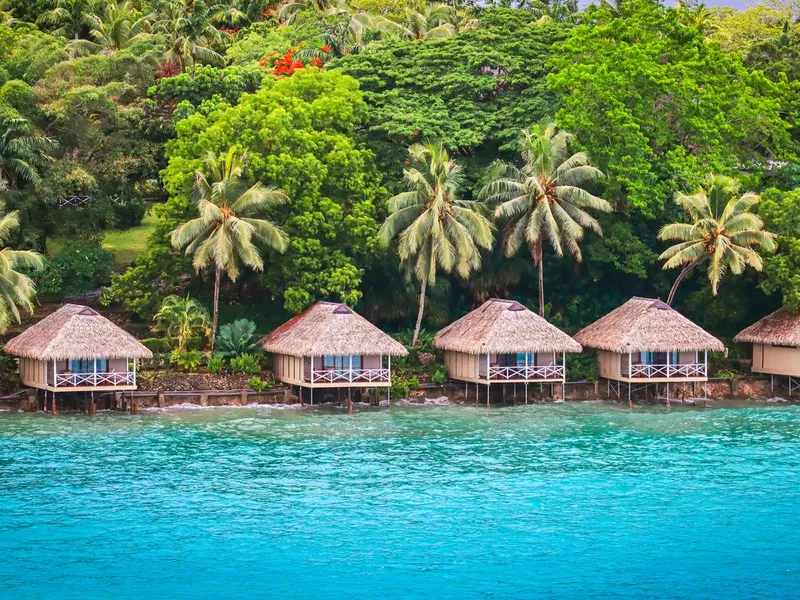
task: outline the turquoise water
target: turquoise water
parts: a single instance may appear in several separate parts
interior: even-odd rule
[[[492,409],[442,406],[402,407],[353,414],[248,408],[101,416],[0,414],[0,597],[5,598],[460,598],[796,598],[800,593],[800,406],[768,406],[701,410],[654,408],[625,409],[595,403]]]

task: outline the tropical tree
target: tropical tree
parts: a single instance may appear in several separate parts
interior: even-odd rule
[[[177,340],[177,349],[182,353],[185,349],[189,339],[209,330],[210,320],[208,312],[200,302],[187,296],[169,295],[163,301],[158,311],[154,317],[154,331],[162,332]]]
[[[226,154],[219,156],[211,152],[207,155],[206,166],[209,176],[196,171],[195,198],[199,217],[191,220],[173,230],[170,240],[175,248],[185,249],[187,255],[193,255],[193,265],[197,271],[211,267],[215,273],[213,305],[212,344],[213,349],[218,323],[219,294],[222,272],[226,273],[233,282],[237,279],[243,265],[257,271],[264,271],[264,262],[259,249],[259,244],[282,253],[288,247],[287,236],[279,227],[265,217],[270,210],[287,202],[288,198],[281,190],[264,186],[258,182],[246,189],[242,179],[242,175],[247,153],[242,153],[233,145]]]
[[[463,169],[452,159],[441,143],[427,142],[409,147],[410,160],[416,165],[403,171],[408,190],[393,197],[389,204],[390,214],[380,229],[379,236],[386,247],[393,238],[398,237],[398,253],[408,275],[414,274],[420,283],[419,306],[412,344],[417,344],[424,311],[427,286],[435,283],[439,268],[448,273],[454,271],[465,279],[481,266],[481,248],[489,250],[493,242],[492,227],[488,219],[473,209],[474,203],[458,199],[463,183]]]
[[[287,22],[292,20],[297,13],[304,10],[315,9],[319,11],[327,11],[342,6],[343,2],[340,0],[288,0],[281,4],[278,13],[279,19]]]
[[[35,252],[14,250],[6,246],[11,236],[20,227],[17,210],[0,217],[0,267],[0,333],[5,333],[13,322],[20,323],[20,308],[32,313],[34,308],[33,302],[36,292],[32,279],[18,270],[40,270],[44,265],[42,256]]]
[[[671,305],[681,281],[701,264],[708,262],[707,272],[713,295],[717,295],[719,283],[726,273],[741,274],[748,265],[758,271],[763,269],[763,261],[757,250],[772,252],[776,247],[773,234],[765,231],[762,219],[750,211],[761,201],[759,195],[751,192],[738,195],[740,184],[736,179],[726,176],[709,174],[707,178],[706,187],[690,195],[679,192],[675,195],[675,203],[686,211],[693,223],[676,223],[664,226],[657,237],[662,240],[679,240],[676,244],[667,249],[658,259],[665,261],[663,269],[682,268],[670,291],[667,303]]]
[[[56,149],[58,143],[47,137],[33,135],[33,127],[27,119],[20,118],[0,117],[0,188],[15,188],[19,182],[36,183],[41,180],[40,170],[52,160],[49,153]]]
[[[89,34],[92,40],[79,40],[74,43],[75,46],[92,51],[99,51],[114,52],[125,48],[146,36],[145,32],[149,25],[149,16],[141,15],[128,0],[120,4],[112,2],[107,5],[101,14],[86,14],[84,21],[90,30]]]
[[[224,34],[213,26],[212,22],[216,8],[211,8],[202,0],[166,0],[156,14],[153,29],[156,32],[164,33],[168,36],[167,49],[164,54],[165,61],[177,66],[182,73],[187,67],[198,62],[219,65],[224,65],[225,58],[211,47],[221,40]]]
[[[54,34],[78,40],[82,31],[85,29],[87,17],[95,13],[100,5],[99,0],[53,0],[51,9],[41,14],[37,22],[42,24],[55,26]]]
[[[413,39],[440,39],[450,37],[456,33],[459,21],[458,14],[454,7],[443,3],[433,3],[425,5],[421,11],[413,10],[407,12],[405,25],[397,24],[398,30],[403,36]]]
[[[544,121],[533,127],[531,131],[523,130],[519,145],[522,167],[497,160],[491,168],[492,179],[481,192],[480,197],[492,204],[497,203],[494,213],[495,220],[506,222],[504,235],[506,256],[513,256],[526,244],[538,269],[539,314],[544,316],[545,301],[543,263],[544,244],[549,244],[559,259],[563,257],[565,248],[579,262],[583,261],[580,245],[586,227],[602,236],[601,225],[587,211],[611,212],[612,207],[607,201],[589,192],[588,188],[603,177],[603,173],[590,164],[588,156],[582,152],[569,154],[570,133],[558,129],[554,122]]]

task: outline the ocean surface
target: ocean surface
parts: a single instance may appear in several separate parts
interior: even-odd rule
[[[335,409],[243,408],[148,412],[135,416],[101,412],[98,416],[0,413],[0,595],[1,599],[49,598],[283,598],[480,599],[503,598],[797,598],[800,594],[800,406],[772,405],[702,409],[654,407],[629,409],[602,402],[493,409],[459,406],[405,406],[345,413]]]

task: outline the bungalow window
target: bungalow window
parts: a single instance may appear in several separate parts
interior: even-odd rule
[[[516,366],[525,366],[526,364],[529,366],[535,366],[535,353],[516,353]],[[526,360],[526,355],[527,357],[527,363]]]
[[[337,356],[325,355],[323,361],[323,368],[326,370],[346,370],[350,369],[351,361],[351,356]],[[352,369],[361,369],[362,359],[361,355],[352,355]]]
[[[108,359],[99,359],[95,360],[89,359],[71,359],[69,362],[69,370],[73,373],[91,373],[95,371],[95,363],[96,363],[96,372],[108,372]]]

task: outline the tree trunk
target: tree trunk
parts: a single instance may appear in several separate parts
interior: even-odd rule
[[[217,268],[215,272],[215,279],[213,303],[213,315],[212,330],[211,349],[214,350],[216,336],[218,323],[219,301],[219,297],[221,277],[221,269]]]
[[[544,318],[545,310],[544,281],[543,270],[543,250],[541,240],[534,245],[532,252],[532,256],[535,264],[538,268],[538,280],[539,302],[539,315]]]
[[[668,297],[667,301],[667,305],[671,306],[672,304],[678,288],[683,279],[690,273],[692,272],[698,263],[699,262],[695,260],[682,269],[679,275],[673,284]]]
[[[419,334],[421,328],[421,324],[424,311],[425,297],[427,285],[427,277],[422,280],[419,301],[418,315],[412,339],[412,346],[416,346],[418,342]]]

